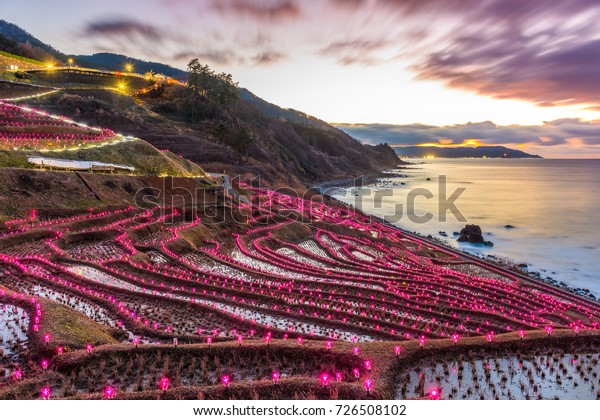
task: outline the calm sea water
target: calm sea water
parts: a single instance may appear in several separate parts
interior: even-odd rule
[[[423,187],[433,193],[434,198],[417,197],[415,201],[415,214],[420,215],[429,212],[435,216],[428,223],[416,223],[404,216],[395,224],[408,230],[432,235],[447,241],[449,245],[481,255],[491,254],[518,262],[528,263],[530,269],[574,287],[587,288],[600,298],[600,174],[600,160],[561,160],[557,159],[515,160],[489,159],[435,159],[399,172],[407,178],[390,178],[396,185],[392,187],[393,196],[381,198],[381,205],[374,205],[373,194],[361,193],[362,211],[380,216],[392,216],[396,204],[403,204],[405,210],[409,191]],[[449,213],[445,222],[441,220],[439,209],[439,178],[442,174],[447,177],[446,189],[448,197],[458,188],[466,189],[454,203],[468,222],[461,222],[453,215]],[[494,242],[493,248],[456,242],[453,232],[461,229],[467,223],[481,225],[485,239]],[[355,191],[346,190],[335,197],[350,204],[356,204]],[[449,237],[442,237],[438,231],[445,231]],[[513,225],[515,229],[506,229],[504,225]]]

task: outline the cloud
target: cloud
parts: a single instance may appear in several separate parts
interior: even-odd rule
[[[319,55],[327,57],[334,57],[340,64],[347,65],[361,64],[362,65],[374,65],[380,63],[380,59],[376,57],[376,53],[390,44],[388,40],[383,38],[373,39],[364,39],[354,38],[335,41],[330,43],[318,51]]]
[[[567,146],[575,144],[573,139],[577,139],[579,145],[592,147],[600,152],[600,121],[584,121],[577,119],[561,119],[544,123],[543,125],[521,126],[522,125],[500,126],[489,121],[445,126],[438,126],[419,124],[400,125],[378,124],[335,124],[336,127],[369,144],[378,144],[384,142],[394,146],[404,146],[431,143],[443,145],[454,145],[461,144],[468,140],[474,139],[485,145],[522,145],[534,147],[543,147],[543,150],[550,149],[555,146]]]
[[[287,58],[287,54],[281,52],[268,50],[269,51],[264,51],[260,52],[253,57],[251,61],[253,65],[260,66],[267,66],[275,64]]]
[[[215,0],[213,3],[213,8],[222,14],[226,15],[249,18],[274,22],[286,21],[298,19],[301,15],[301,8],[297,2],[290,0],[264,1],[255,0]]]
[[[143,37],[155,41],[161,39],[161,31],[153,25],[143,23],[127,18],[115,18],[111,19],[105,19],[89,22],[85,27],[83,31],[85,35],[90,36],[113,37],[119,37],[131,39],[138,37]]]
[[[461,89],[496,98],[524,100],[544,106],[551,106],[575,104],[596,107],[600,104],[600,93],[597,76],[600,72],[600,25],[596,23],[600,17],[600,3],[587,0],[576,0],[569,2],[527,2],[508,0],[494,0],[475,4],[468,0],[455,4],[454,15],[463,10],[462,25],[455,26],[446,40],[437,47],[433,47],[413,64],[412,68],[417,74],[418,79],[441,80],[451,87]]]
[[[211,64],[226,65],[235,65],[244,63],[244,58],[238,55],[234,51],[227,49],[209,49],[211,48],[203,50],[187,51],[182,51],[175,54],[172,58],[174,60],[184,60],[189,61],[190,59],[197,58],[201,61],[204,61]]]

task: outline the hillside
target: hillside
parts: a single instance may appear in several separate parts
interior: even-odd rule
[[[166,149],[198,164],[210,172],[225,172],[233,176],[248,178],[260,177],[266,185],[285,185],[295,187],[305,187],[312,183],[335,178],[357,176],[397,166],[400,162],[391,148],[384,146],[365,146],[341,131],[334,129],[323,129],[307,125],[283,121],[263,115],[253,104],[242,99],[238,102],[235,116],[231,116],[223,108],[186,88],[179,86],[165,86],[144,97],[139,97],[133,102],[129,96],[117,92],[104,90],[67,90],[45,97],[30,100],[33,105],[53,113],[76,117],[92,125],[108,127],[123,134],[139,137],[161,150]]]
[[[24,75],[32,83],[62,88],[58,93],[29,100],[30,104],[54,114],[64,115],[95,126],[106,127],[116,132],[141,138],[161,150],[168,150],[201,166],[209,172],[223,172],[248,179],[258,177],[268,186],[283,185],[302,188],[317,182],[338,178],[356,177],[394,167],[401,163],[392,149],[387,146],[364,145],[347,134],[322,121],[296,110],[284,109],[260,99],[245,89],[238,90],[239,97],[233,109],[183,86],[168,84],[157,84],[147,90],[147,94],[130,98],[134,91],[152,83],[143,79],[127,80],[119,73],[103,77],[68,71],[56,71],[46,69]],[[151,71],[178,78],[184,77],[187,73],[164,64],[147,62],[122,55],[100,52],[91,56],[74,57],[78,65],[121,72],[125,63],[132,64],[136,73]],[[67,57],[14,25],[4,22],[0,26],[0,33],[16,42],[29,42],[36,47],[60,59]]]
[[[29,58],[44,61],[52,58],[56,60],[66,62],[67,56],[51,46],[41,41],[29,33],[18,26],[4,20],[0,19],[0,45],[2,45],[2,50]]]
[[[0,119],[3,123],[0,127],[0,167],[23,168],[33,168],[28,162],[28,157],[37,156],[75,160],[98,161],[135,167],[137,175],[206,176],[205,172],[197,165],[169,152],[160,151],[143,140],[123,136],[111,130],[93,127],[62,117],[47,114],[31,108],[18,105],[0,102]],[[21,84],[0,83],[0,98],[5,92],[15,93],[14,88],[21,89],[30,86]]]
[[[424,158],[428,156],[432,156],[440,158],[530,158],[542,158],[537,155],[532,155],[522,151],[501,146],[488,146],[466,147],[446,147],[424,146],[408,146],[406,147],[395,147],[394,149],[399,156],[414,158]]]

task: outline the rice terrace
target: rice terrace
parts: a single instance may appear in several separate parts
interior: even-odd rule
[[[594,124],[571,116],[534,129],[534,146],[519,137],[502,150],[494,129],[509,137],[519,124],[501,126],[491,122],[459,124],[453,122],[381,124],[368,112],[382,100],[364,96],[354,75],[411,56],[397,51],[387,58],[392,41],[339,40],[318,49],[314,73],[298,74],[277,67],[295,53],[278,52],[262,29],[278,19],[289,22],[329,13],[365,13],[363,2],[324,2],[315,15],[292,0],[283,9],[257,1],[213,2],[202,11],[224,18],[260,21],[256,39],[240,34],[234,43],[269,46],[250,55],[226,47],[212,47],[227,37],[206,22],[206,51],[173,32],[183,17],[167,31],[136,19],[96,21],[77,15],[85,25],[71,31],[86,48],[61,44],[81,54],[66,55],[13,24],[0,21],[0,400],[600,400],[600,303],[580,256],[598,249],[584,244],[560,257],[579,264],[572,272],[581,282],[561,281],[561,272],[533,272],[520,260],[491,256],[529,247],[518,242],[525,236],[545,238],[533,225],[499,223],[486,213],[506,184],[493,183],[475,207],[483,215],[453,235],[417,233],[347,203],[321,186],[332,186],[354,198],[366,189],[404,191],[430,184],[436,151],[459,155],[487,145],[502,156],[468,156],[466,173],[492,173],[498,161],[524,155],[517,165],[535,167],[533,152],[595,147],[578,124]],[[499,100],[524,101],[522,87],[534,83],[519,79],[503,90],[478,74],[457,75],[432,90],[442,96],[457,85],[492,102],[445,103],[450,116],[464,108],[478,111],[473,117]],[[473,66],[466,57],[455,58],[468,36],[463,32],[456,44],[406,68],[417,73],[405,80],[449,78],[451,61],[466,72]],[[560,221],[563,231],[552,240],[567,243],[581,213],[598,198],[573,187],[573,216]],[[545,97],[555,87],[545,78],[535,100],[536,118],[554,106],[576,106],[574,97]],[[167,50],[171,65],[106,52],[84,55],[93,40],[151,59]],[[533,198],[519,202],[520,212],[534,212],[541,176],[533,175],[518,186]],[[391,10],[397,2],[376,2],[382,23],[400,14],[407,20],[424,5]],[[240,78],[264,95],[290,104],[289,108],[278,107],[240,86],[227,71],[232,66],[240,67]],[[365,115],[364,122],[331,124],[290,107],[304,102],[329,121]],[[412,100],[396,112],[411,119],[423,106],[407,85]],[[401,156],[398,148],[412,151],[429,150],[418,163]],[[405,91],[380,85],[370,93],[390,90],[395,104]],[[424,16],[411,33],[402,35],[408,45],[419,36]],[[548,204],[538,216],[546,227],[555,208]],[[569,137],[563,142],[544,131],[558,127]],[[288,78],[293,97],[280,88],[278,76]],[[324,90],[343,80],[353,88]],[[531,251],[552,259],[543,244]],[[159,16],[172,19],[168,11],[149,6]],[[577,183],[595,182],[591,170]],[[590,113],[597,97],[582,100]],[[331,105],[330,96],[344,95],[338,106]],[[367,92],[377,77],[364,77]],[[366,182],[358,187],[347,187],[356,178]],[[546,188],[553,200],[562,193]],[[597,222],[589,219],[586,228],[593,231]],[[438,107],[435,94],[426,106]],[[268,67],[274,72],[252,79]],[[346,33],[334,23],[335,35]],[[457,184],[478,188],[469,180]],[[320,88],[319,102],[312,98]]]

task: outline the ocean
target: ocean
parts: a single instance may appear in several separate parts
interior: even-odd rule
[[[550,277],[571,287],[588,289],[600,299],[600,164],[600,160],[550,159],[432,159],[428,160],[410,160],[411,163],[424,163],[392,171],[391,177],[379,181],[375,187],[356,189],[349,188],[337,190],[333,196],[342,201],[357,206],[364,212],[386,218],[401,228],[442,239],[453,247],[479,255],[493,255],[519,263],[528,263],[528,271],[537,271],[545,278]],[[460,231],[467,223],[481,226],[485,240],[493,241],[493,247],[458,242],[453,232]],[[445,189],[447,198],[460,189],[464,189],[454,202],[457,212],[440,211],[440,195]],[[432,215],[428,221],[408,217],[407,207],[410,201],[414,202],[414,215]],[[433,195],[428,199],[426,190]],[[445,187],[442,181],[446,177]]]

